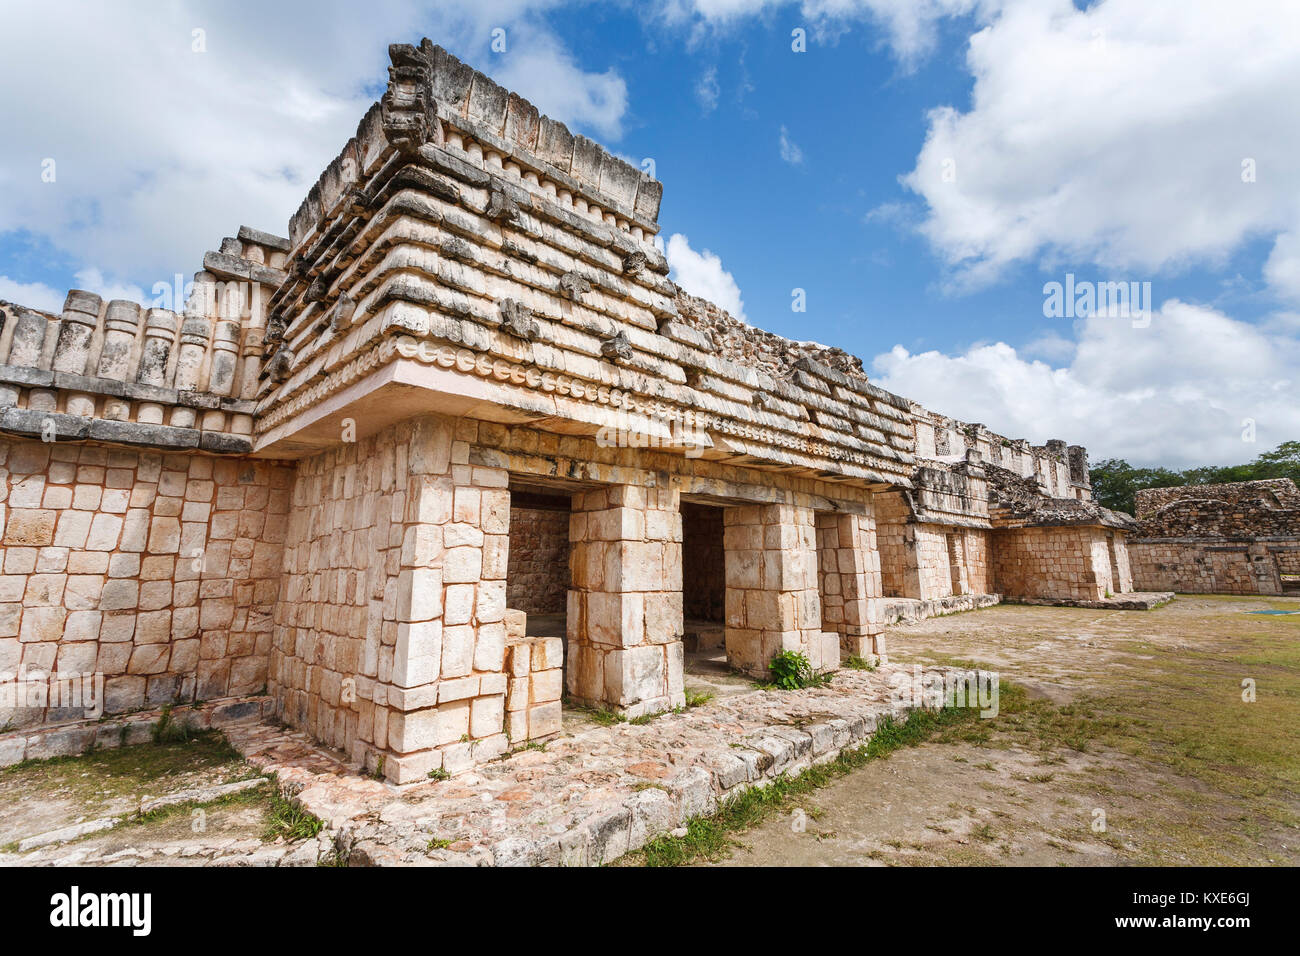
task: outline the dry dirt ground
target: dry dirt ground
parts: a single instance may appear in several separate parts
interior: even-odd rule
[[[1151,612],[1000,606],[890,630],[890,656],[905,664],[978,665],[998,672],[1005,682],[997,718],[945,722],[927,744],[904,747],[790,799],[753,829],[727,833],[731,846],[706,853],[716,865],[1137,864],[1298,864],[1300,855],[1300,613],[1268,615],[1259,611],[1300,611],[1296,600],[1186,596]],[[147,863],[315,865],[330,849],[317,821],[303,820],[219,734],[205,732],[185,738],[0,769],[0,864]],[[689,689],[721,697],[752,686],[703,656],[690,662]],[[32,845],[59,831],[106,820],[114,826]],[[1243,701],[1243,682],[1254,688],[1254,701]],[[588,724],[590,714],[565,717]],[[626,864],[647,861],[633,853]]]
[[[1099,611],[1006,605],[922,622],[888,632],[892,661],[919,664],[979,664],[1019,687],[1003,693],[997,718],[966,721],[932,742],[894,752],[793,801],[753,829],[734,835],[738,844],[712,861],[715,865],[895,865],[974,864],[1089,865],[1300,864],[1300,613],[1269,615],[1259,611],[1300,611],[1300,600],[1182,596],[1154,611]],[[1243,698],[1253,681],[1255,700]]]

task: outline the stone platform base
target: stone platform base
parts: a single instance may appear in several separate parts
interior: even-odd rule
[[[12,765],[23,761],[81,754],[93,749],[107,749],[148,742],[162,713],[160,709],[99,719],[93,719],[15,730],[0,734],[0,767]],[[198,729],[221,728],[238,721],[261,720],[272,715],[272,702],[269,696],[247,696],[211,700],[197,705],[178,705],[171,709],[171,720],[188,723]]]
[[[1128,592],[1097,600],[1053,599],[1023,598],[1007,599],[1008,603],[1013,603],[1038,606],[1051,606],[1074,607],[1093,609],[1135,610],[1150,610],[1172,600],[1175,596],[1174,592]]]
[[[882,598],[884,626],[913,623],[929,618],[992,606],[1001,602],[1002,598],[997,594],[972,594],[968,595],[957,595],[931,600],[922,600],[910,598]]]
[[[895,702],[890,678],[909,669],[886,663],[873,672],[840,671],[829,687],[795,691],[753,691],[722,697],[683,713],[666,714],[641,725],[592,726],[556,737],[541,748],[524,749],[451,779],[399,787],[362,776],[297,731],[244,723],[228,731],[232,743],[261,771],[273,774],[304,808],[327,822],[341,856],[354,865],[598,865],[615,859],[701,815],[712,813],[733,793],[835,758],[843,750],[867,743],[885,714],[902,718],[911,707]]]

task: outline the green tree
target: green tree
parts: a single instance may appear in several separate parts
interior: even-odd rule
[[[1150,488],[1228,483],[1277,478],[1290,478],[1300,486],[1300,441],[1288,441],[1280,444],[1276,449],[1261,454],[1251,463],[1229,466],[1200,466],[1180,471],[1163,468],[1135,468],[1123,459],[1107,459],[1091,464],[1090,469],[1094,500],[1108,508],[1131,514],[1135,513],[1135,494],[1139,489]]]

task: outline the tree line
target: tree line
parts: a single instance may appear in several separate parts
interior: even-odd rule
[[[1135,492],[1141,489],[1193,485],[1204,485],[1289,477],[1300,486],[1300,441],[1282,442],[1275,450],[1262,453],[1249,463],[1230,466],[1202,466],[1179,471],[1162,467],[1150,468],[1133,467],[1123,459],[1113,458],[1091,463],[1090,468],[1093,498],[1105,507],[1131,514],[1135,513]]]

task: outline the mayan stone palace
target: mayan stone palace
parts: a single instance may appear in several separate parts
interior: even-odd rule
[[[819,672],[884,653],[888,625],[1005,600],[1112,607],[1134,591],[1127,539],[1135,521],[1092,502],[1085,449],[1056,439],[1038,447],[921,407],[868,381],[860,361],[837,349],[787,340],[750,327],[676,287],[655,241],[663,186],[428,42],[392,46],[388,86],[289,221],[286,237],[245,227],[205,256],[191,296],[172,311],[72,290],[60,316],[0,303],[0,673],[102,675],[104,712],[114,715],[184,702],[244,699],[397,784],[463,771],[560,729],[564,707],[590,704],[632,717],[680,707],[691,661],[705,655],[762,678],[773,655],[796,650]],[[24,731],[86,719],[80,710],[11,699],[0,713],[5,760],[21,759]]]

